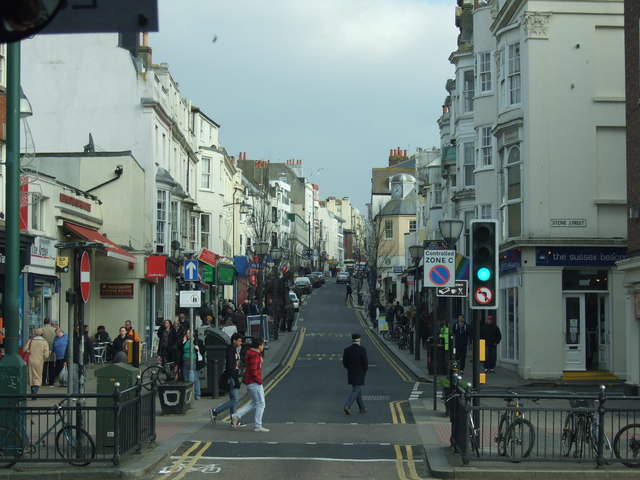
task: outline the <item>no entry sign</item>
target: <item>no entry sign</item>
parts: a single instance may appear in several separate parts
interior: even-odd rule
[[[432,249],[425,250],[424,257],[425,286],[438,287],[446,287],[455,286],[455,250],[445,250]]]
[[[86,304],[89,298],[91,284],[90,283],[90,265],[89,256],[87,252],[83,251],[81,256],[80,265],[80,289],[82,300]]]

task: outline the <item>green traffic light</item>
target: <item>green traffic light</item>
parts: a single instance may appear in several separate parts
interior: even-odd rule
[[[492,275],[491,271],[489,268],[485,267],[480,267],[482,268],[479,268],[476,274],[477,278],[481,281],[486,281],[490,279]]]

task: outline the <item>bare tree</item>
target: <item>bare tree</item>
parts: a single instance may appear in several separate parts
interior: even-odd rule
[[[250,203],[252,207],[252,211],[247,218],[250,229],[253,234],[253,243],[258,242],[267,242],[271,245],[272,234],[274,231],[273,213],[268,190],[264,188],[250,197]]]
[[[369,285],[372,296],[376,290],[376,286],[378,274],[390,269],[390,261],[393,248],[392,243],[385,239],[385,217],[378,214],[373,219],[367,226],[367,239],[365,249],[369,267]],[[376,297],[375,300],[380,300]]]

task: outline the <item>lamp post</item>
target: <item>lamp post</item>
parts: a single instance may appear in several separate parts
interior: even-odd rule
[[[418,290],[418,269],[420,261],[424,254],[424,247],[421,245],[414,245],[409,247],[409,252],[413,259],[415,264],[414,287],[415,313],[414,322],[414,357],[416,360],[420,360],[420,336],[421,338],[419,315],[419,308],[420,300]]]
[[[455,246],[464,226],[464,221],[457,219],[445,219],[439,221],[439,228],[443,241],[447,247],[447,248],[455,250]],[[437,349],[439,342],[437,342],[438,336],[438,331],[436,315],[434,313],[433,318],[433,333],[436,339],[436,343],[434,347],[433,362],[434,376],[433,409],[437,411],[437,377],[438,367],[437,360],[438,358]],[[453,299],[449,297],[449,315],[450,317],[453,307]],[[451,319],[447,319],[447,326]]]
[[[272,247],[270,254],[272,259],[274,263],[274,279],[273,302],[273,312],[274,334],[274,340],[278,339],[279,322],[278,299],[278,294],[279,264],[282,257],[282,249],[278,247]]]
[[[268,251],[269,247],[268,242],[256,242],[253,246],[255,252],[259,259],[260,269],[258,279],[258,306],[261,314],[263,309],[264,287],[264,272],[263,263],[264,257]]]

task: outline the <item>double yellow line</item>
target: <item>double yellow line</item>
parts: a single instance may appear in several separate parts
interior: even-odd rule
[[[203,444],[201,441],[195,441],[193,445],[182,454],[173,464],[167,474],[166,479],[176,480],[180,480],[186,475],[212,444],[214,442],[205,442],[203,447],[189,460],[189,457],[193,451]],[[177,469],[181,467],[182,466],[181,470],[178,473]],[[183,467],[182,464],[188,460]]]
[[[396,357],[391,354],[378,336],[376,335],[374,330],[370,329],[367,321],[359,310],[356,310],[356,314],[361,325],[366,332],[368,337],[373,345],[375,345],[378,350],[400,377],[403,380],[409,382],[414,382],[413,378],[399,362]]]
[[[413,452],[413,449],[411,445],[393,445],[396,457],[396,467],[399,480],[426,480],[417,473]],[[407,401],[392,401],[389,405],[391,412],[392,420],[393,424],[407,424],[403,409],[403,405],[407,404]]]
[[[302,327],[297,331],[299,332],[294,349],[290,357],[280,371],[276,375],[275,377],[266,382],[264,388],[265,396],[278,385],[287,374],[291,371],[294,366],[304,342],[306,331],[306,327]]]

